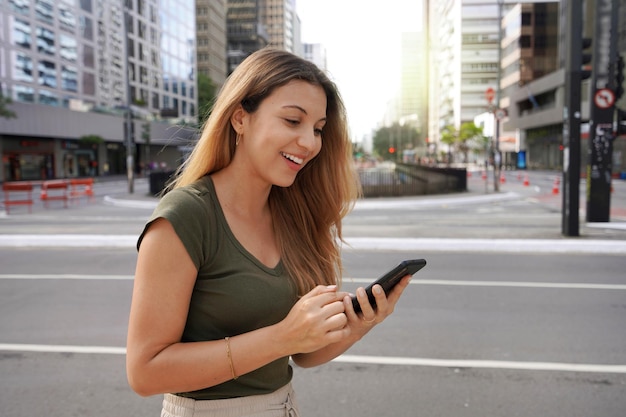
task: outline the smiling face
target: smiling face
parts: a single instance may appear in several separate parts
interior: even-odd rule
[[[326,122],[326,110],[327,102],[325,92],[320,86],[304,81],[294,80],[276,89],[262,101],[257,110],[248,114],[243,108],[239,108],[232,117],[233,128],[243,137],[235,153],[233,161],[253,176],[270,185],[285,187],[292,185],[298,172],[320,152],[322,145],[322,130]]]

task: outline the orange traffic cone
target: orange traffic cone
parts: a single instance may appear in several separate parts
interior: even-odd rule
[[[524,180],[523,183],[524,186],[529,186],[529,179],[528,174],[525,174]]]
[[[482,173],[482,180],[486,180],[487,179],[487,175],[485,170],[483,170]]]
[[[506,179],[505,175],[503,171],[501,171],[500,179],[500,183],[502,184],[506,183]]]
[[[560,182],[559,178],[557,177],[556,177],[553,185],[552,192],[554,195],[559,194]]]

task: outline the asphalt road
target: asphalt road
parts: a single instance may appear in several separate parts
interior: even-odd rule
[[[624,417],[626,410],[626,233],[618,216],[612,225],[582,225],[583,237],[572,240],[560,236],[560,214],[553,193],[509,182],[499,194],[473,191],[465,195],[363,202],[346,221],[346,235],[353,248],[346,247],[344,285],[350,291],[371,281],[401,259],[424,256],[429,262],[415,277],[393,315],[337,361],[312,369],[296,369],[294,383],[304,417],[338,416],[581,416]],[[150,211],[154,199],[145,197],[145,183],[139,182],[135,196],[124,195],[119,182],[98,184],[96,202],[48,209],[36,207],[31,215],[23,212],[0,218],[0,416],[157,416],[160,411],[160,397],[140,398],[129,389],[125,379],[124,347],[135,257],[134,241]],[[382,244],[392,238],[393,250]],[[618,198],[624,197],[619,183]]]

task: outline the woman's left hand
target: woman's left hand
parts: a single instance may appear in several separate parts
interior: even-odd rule
[[[345,313],[348,319],[348,327],[350,327],[352,333],[362,336],[366,334],[369,330],[377,324],[382,322],[387,317],[392,314],[401,295],[408,285],[412,275],[407,275],[401,279],[399,283],[392,289],[387,297],[383,289],[380,285],[373,286],[373,294],[376,301],[375,309],[370,303],[363,287],[358,288],[356,294],[357,299],[361,307],[361,313],[356,313],[353,307],[351,297],[349,296],[344,297]]]

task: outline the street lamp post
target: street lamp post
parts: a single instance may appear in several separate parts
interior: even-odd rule
[[[498,0],[498,19],[497,17],[498,31],[497,58],[497,82],[495,96],[495,103],[494,118],[495,118],[494,127],[494,191],[498,193],[499,187],[502,162],[501,159],[499,142],[500,136],[500,118],[496,116],[496,112],[500,109],[501,89],[501,69],[502,53],[501,49],[502,39],[502,9],[504,0]]]
[[[126,109],[125,112],[125,135],[124,139],[126,148],[126,165],[128,184],[128,194],[134,194],[134,160],[133,137],[133,124],[131,107],[130,107],[132,98],[131,96],[129,67],[128,50],[128,40],[127,19],[128,15],[124,0],[121,0],[124,40],[125,70]]]

